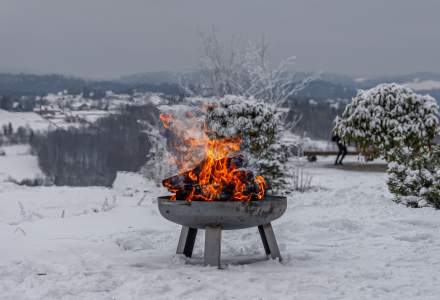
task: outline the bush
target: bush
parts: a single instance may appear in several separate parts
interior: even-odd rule
[[[430,147],[424,147],[416,152],[408,148],[403,148],[398,150],[393,153],[393,160],[388,165],[388,170],[389,177],[387,183],[390,191],[400,199],[407,197],[414,197],[424,199],[435,207],[440,208],[440,146],[434,146]]]
[[[366,150],[375,157],[382,155],[386,157],[396,148],[407,147],[417,149],[431,143],[437,133],[438,119],[437,120],[438,106],[434,98],[427,95],[420,95],[415,93],[410,89],[397,84],[382,84],[369,90],[360,90],[343,112],[342,117],[336,119],[334,130],[345,142],[355,142],[361,149]]]
[[[440,209],[440,146],[432,146],[434,138],[438,132],[438,106],[434,98],[417,94],[408,88],[395,84],[382,84],[367,91],[359,91],[352,101],[346,108],[341,118],[337,118],[334,132],[347,142],[356,142],[361,149],[368,152],[372,158],[383,155],[388,163],[388,171],[389,177],[387,182],[390,192],[397,196],[399,201],[409,199],[412,204],[417,198],[416,205],[422,199]]]
[[[275,106],[246,97],[228,95],[215,102],[208,108],[207,117],[207,123],[210,135],[215,138],[240,137],[242,141],[241,148],[249,160],[249,167],[263,176],[275,190],[281,188],[286,184],[285,179],[285,164],[287,161],[287,147],[281,143],[281,139],[283,132],[283,128],[279,113]]]

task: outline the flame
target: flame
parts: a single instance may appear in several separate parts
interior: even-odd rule
[[[159,117],[162,122],[164,127],[166,128],[170,128],[170,124],[172,120],[172,116],[167,114],[160,114],[160,116]]]
[[[178,193],[184,194],[184,200],[191,201],[196,200],[213,201],[222,199],[226,196],[228,200],[247,201],[254,199],[260,200],[264,198],[266,189],[266,182],[262,176],[253,177],[251,172],[240,169],[242,160],[238,154],[241,142],[240,137],[217,139],[209,139],[205,125],[186,128],[181,121],[175,119],[170,115],[161,113],[160,118],[165,128],[170,130],[179,138],[173,144],[176,156],[174,162],[179,169],[179,174],[163,181],[163,185],[173,194],[171,199],[175,200]],[[195,118],[191,113],[185,116],[190,119]],[[197,124],[194,119],[193,124]]]

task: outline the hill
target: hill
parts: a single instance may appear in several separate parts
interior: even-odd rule
[[[66,90],[72,94],[77,94],[82,93],[87,94],[94,93],[96,98],[102,95],[106,92],[110,90],[116,93],[128,93],[134,90],[142,92],[157,92],[167,94],[176,94],[178,90],[177,84],[166,82],[161,83],[149,82],[132,82],[117,80],[104,81],[96,80],[88,80],[56,74],[46,75],[18,74],[4,73],[0,73],[0,96],[10,96],[14,97],[31,96],[43,96],[49,93],[57,93]]]

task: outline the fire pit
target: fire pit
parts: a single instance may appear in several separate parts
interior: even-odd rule
[[[281,262],[281,256],[272,227],[270,222],[280,217],[285,212],[287,205],[286,197],[276,196],[266,196],[264,200],[244,202],[240,201],[194,201],[190,202],[181,200],[171,200],[171,197],[166,196],[158,198],[158,204],[161,215],[167,219],[183,226],[177,248],[177,254],[183,254],[187,257],[191,257],[198,229],[205,229],[205,241],[204,264],[220,267],[221,263],[220,257],[221,241],[221,230],[227,230],[240,229],[252,227],[258,227],[259,231],[266,254],[274,259],[278,258]]]
[[[172,196],[158,197],[159,210],[163,217],[182,226],[181,233],[176,252],[191,258],[198,229],[205,229],[205,242],[204,261],[206,265],[214,265],[220,267],[221,237],[222,230],[228,230],[258,227],[266,254],[281,261],[281,256],[271,224],[272,221],[280,217],[286,210],[287,202],[285,197],[267,195],[268,183],[264,177],[254,173],[259,168],[246,169],[246,160],[241,151],[241,136],[223,137],[211,137],[205,124],[191,128],[186,128],[183,123],[171,116],[162,114],[160,118],[169,134],[173,137],[171,141],[175,154],[171,160],[178,169],[176,174],[162,181],[163,186],[167,188]],[[194,120],[190,113],[190,121]],[[193,123],[198,124],[195,118]]]

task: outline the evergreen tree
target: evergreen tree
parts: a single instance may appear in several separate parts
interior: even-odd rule
[[[270,104],[247,97],[228,95],[214,102],[208,107],[207,116],[207,123],[210,135],[215,138],[240,137],[242,142],[241,149],[245,153],[248,160],[249,167],[262,176],[268,181],[270,186],[275,189],[282,189],[285,185],[285,163],[287,160],[286,147],[282,145],[281,140],[284,131],[281,119],[280,114],[275,106]]]
[[[7,131],[7,135],[9,136],[13,135],[14,132],[13,127],[11,122],[9,122]]]
[[[438,119],[438,106],[434,98],[427,95],[418,95],[408,88],[394,83],[392,84],[382,84],[369,90],[360,90],[344,111],[341,118],[337,117],[334,132],[347,142],[354,142],[362,149],[371,149],[375,157],[382,155],[386,157],[394,148],[408,147],[412,149],[417,149],[431,142],[437,133]]]
[[[400,200],[404,197],[414,197],[427,201],[435,206],[440,208],[440,148],[432,145],[434,138],[438,132],[438,106],[434,98],[429,96],[416,94],[411,89],[395,84],[382,84],[365,92],[361,90],[346,108],[341,118],[337,118],[334,130],[343,140],[355,142],[363,149],[369,149],[375,158],[382,155],[387,159],[389,178],[387,182],[390,191]]]

